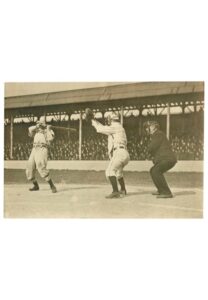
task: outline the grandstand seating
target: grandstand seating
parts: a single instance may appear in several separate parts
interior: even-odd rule
[[[170,139],[173,151],[175,152],[179,160],[203,160],[203,123],[200,113],[197,118],[193,118],[191,114],[187,114],[184,119],[181,115],[171,116],[171,135]],[[83,124],[82,155],[83,160],[108,160],[107,147],[107,137],[104,135],[96,133],[95,129],[84,121]],[[130,117],[124,119],[124,126],[126,130],[128,141],[128,148],[131,160],[144,160],[151,159],[147,151],[148,137],[143,134],[142,130],[138,131],[139,123],[139,117],[130,116]],[[79,145],[78,130],[76,134],[65,131],[61,131],[61,134],[54,129],[56,137],[49,151],[49,159],[54,160],[78,160],[79,156],[78,153]],[[23,123],[14,124],[14,134],[13,157],[14,160],[28,160],[32,147],[32,140],[28,136],[28,127],[33,124]],[[9,153],[10,149],[9,142],[9,125],[5,125],[5,136],[4,159],[8,161],[10,156]],[[161,129],[165,131],[166,122],[165,121],[165,116],[156,117],[161,125]],[[54,124],[57,126],[68,126],[68,121],[54,121],[50,124]],[[70,126],[73,127],[78,128],[78,121],[70,121]],[[197,126],[193,126],[193,122],[196,122]],[[145,117],[143,117],[143,121],[145,121]]]

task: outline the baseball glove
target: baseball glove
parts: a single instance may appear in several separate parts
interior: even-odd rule
[[[85,111],[85,119],[88,123],[89,122],[93,119],[94,119],[94,115],[92,110],[90,108],[86,108]]]

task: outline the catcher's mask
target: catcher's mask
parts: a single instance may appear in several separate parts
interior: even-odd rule
[[[156,121],[148,121],[144,123],[143,126],[144,129],[146,133],[151,134],[160,127],[158,122]]]

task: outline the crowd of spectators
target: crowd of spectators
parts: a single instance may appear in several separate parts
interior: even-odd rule
[[[178,160],[203,160],[203,137],[200,133],[199,135],[188,135],[176,136],[172,136],[170,140],[171,141],[171,145],[173,150],[177,155]]]
[[[203,134],[190,132],[186,133],[176,131],[170,138],[171,145],[179,160],[203,160]],[[60,132],[55,132],[56,137],[49,150],[49,159],[54,160],[79,160],[79,139],[78,132],[71,134],[67,131],[62,131]],[[82,160],[108,160],[107,145],[107,136],[97,133],[93,127],[83,124],[82,147]],[[150,138],[137,130],[138,126],[138,118],[133,117],[129,123],[125,122],[124,125],[126,130],[128,141],[128,149],[131,160],[148,160],[152,158],[148,155],[147,147]],[[32,139],[29,138],[27,132],[29,124],[15,124],[14,129],[13,158],[15,160],[28,160],[32,148]],[[5,126],[5,136],[4,159],[9,161],[10,157],[9,132],[9,126]],[[60,122],[57,126],[64,126],[68,125]],[[134,125],[136,121],[137,126]]]

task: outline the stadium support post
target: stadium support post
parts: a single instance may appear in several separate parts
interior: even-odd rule
[[[141,138],[142,134],[142,122],[143,124],[142,118],[143,116],[142,115],[143,109],[142,105],[139,109],[139,135]]]
[[[170,103],[167,103],[167,113],[166,128],[166,135],[169,140],[170,136]]]
[[[68,129],[70,126],[70,113],[66,114],[68,115]],[[70,130],[68,130],[68,140],[70,137]]]
[[[13,121],[14,119],[12,115],[11,114],[10,123],[10,159],[13,159]]]
[[[82,152],[81,154],[82,150],[82,113],[80,110],[79,123],[79,160],[83,159],[82,158]]]
[[[121,118],[121,124],[123,127],[123,117],[124,113],[123,106],[122,104],[120,112]]]

